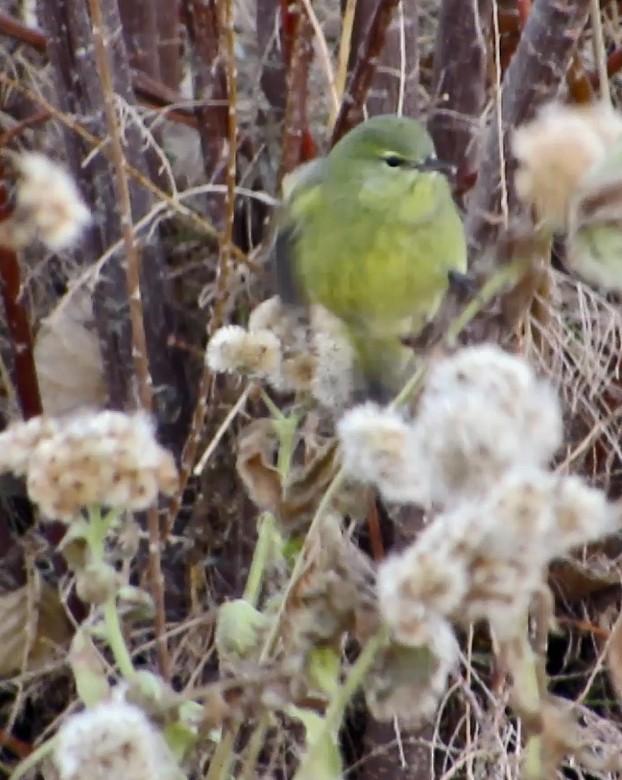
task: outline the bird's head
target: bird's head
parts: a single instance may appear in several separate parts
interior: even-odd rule
[[[379,115],[371,118],[357,126],[339,140],[328,155],[327,175],[333,184],[352,182],[357,188],[362,199],[371,203],[376,199],[384,204],[413,190],[418,184],[430,186],[444,174],[449,175],[454,170],[451,165],[437,159],[432,139],[422,124],[413,119],[391,115]]]

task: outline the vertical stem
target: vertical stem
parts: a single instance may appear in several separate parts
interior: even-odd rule
[[[590,5],[590,17],[592,32],[594,54],[599,80],[600,97],[604,104],[611,105],[611,96],[607,60],[607,55],[601,18],[601,10],[599,0],[591,0]]]
[[[121,218],[121,225],[125,254],[125,270],[129,296],[132,337],[132,355],[139,388],[141,404],[145,410],[152,411],[153,391],[148,359],[140,285],[140,257],[133,235],[131,201],[125,159],[115,105],[112,71],[107,52],[107,43],[104,37],[104,24],[100,0],[87,0],[91,16],[95,53],[104,101],[104,110],[109,136],[109,141]],[[147,512],[149,543],[149,568],[151,589],[155,607],[155,635],[159,669],[164,679],[170,679],[170,660],[165,635],[166,622],[164,599],[164,583],[161,567],[159,521],[157,508],[154,504]]]

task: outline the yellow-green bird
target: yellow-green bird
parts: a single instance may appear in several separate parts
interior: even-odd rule
[[[445,174],[451,167],[437,159],[432,138],[417,120],[384,114],[361,123],[340,139],[327,156],[308,163],[293,174],[278,215],[274,250],[277,290],[283,304],[319,303],[343,321],[356,353],[365,396],[383,402],[398,390],[403,377],[403,338],[418,334],[437,311],[453,274],[462,275],[466,269],[467,259],[464,229]]]

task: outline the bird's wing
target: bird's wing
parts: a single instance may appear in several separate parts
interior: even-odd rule
[[[296,305],[305,303],[306,297],[298,279],[296,269],[296,247],[306,222],[319,202],[321,186],[324,174],[324,158],[317,158],[297,168],[285,177],[283,183],[283,201],[277,217],[276,229],[272,252],[275,270],[277,291],[283,303]]]

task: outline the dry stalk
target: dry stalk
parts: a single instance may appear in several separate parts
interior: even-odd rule
[[[335,144],[355,123],[356,113],[361,111],[373,78],[376,60],[382,51],[384,46],[386,34],[395,8],[400,0],[381,0],[377,4],[372,15],[353,70],[347,92],[343,100],[333,128],[331,146]]]
[[[14,366],[16,391],[22,415],[25,420],[42,413],[42,404],[40,395],[33,349],[33,340],[27,308],[24,304],[20,268],[17,253],[10,247],[0,246],[0,277],[1,295],[4,306],[7,326],[11,337],[11,352]],[[7,217],[9,212],[5,188],[0,185],[0,220]],[[3,165],[0,160],[0,179],[3,174]]]
[[[307,117],[308,83],[310,68],[313,57],[313,48],[312,43],[314,32],[310,20],[301,2],[288,11],[293,20],[291,27],[292,38],[287,75],[287,89],[281,159],[278,181],[279,184],[284,176],[305,160],[305,138],[309,135]]]
[[[487,55],[484,29],[487,25],[491,10],[491,2],[464,2],[460,0],[443,0],[439,13],[439,27],[435,42],[433,83],[435,104],[428,125],[433,138],[439,158],[457,165],[462,176],[470,170],[474,161],[475,146],[473,142],[479,123],[479,119],[486,100],[486,63]]]
[[[347,76],[348,63],[350,55],[355,14],[357,0],[347,0],[342,20],[342,31],[339,49],[337,70],[335,78],[335,86],[338,102],[334,112],[331,108],[331,113],[329,119],[329,126],[332,130],[339,108],[339,104],[342,100],[344,95]]]
[[[230,267],[234,252],[233,234],[235,213],[237,137],[237,70],[235,56],[235,33],[233,25],[233,0],[225,0],[219,27],[222,35],[226,55],[225,60],[225,69],[229,104],[228,113],[228,134],[226,171],[225,226],[221,241],[217,279],[217,290],[213,316],[209,325],[210,334],[219,328],[224,320]],[[168,536],[172,528],[182,503],[184,492],[192,472],[207,410],[207,405],[212,386],[212,375],[205,362],[199,382],[197,400],[185,446],[182,453],[180,468],[180,486],[177,494],[171,502],[165,523],[164,536]]]
[[[125,252],[125,268],[129,298],[132,335],[132,353],[141,403],[144,409],[151,411],[153,403],[153,390],[147,350],[140,285],[140,266],[141,262],[132,227],[132,213],[129,186],[121,137],[115,106],[112,72],[107,53],[107,46],[104,35],[104,24],[100,0],[89,0],[96,60],[101,81],[104,103],[104,111],[108,129],[112,163],[114,167]],[[164,581],[161,566],[159,520],[157,506],[151,506],[147,513],[149,541],[149,569],[151,590],[155,606],[155,632],[159,671],[164,679],[170,679],[170,659],[166,642],[166,619],[164,599]]]
[[[474,189],[470,198],[466,226],[470,247],[477,261],[486,263],[485,249],[494,243],[503,220],[501,210],[502,194],[501,147],[508,163],[510,159],[508,140],[510,130],[532,117],[538,106],[555,96],[568,67],[577,41],[587,20],[590,0],[535,0],[515,53],[504,75],[501,87],[501,129],[503,148],[500,144],[498,123],[491,123],[481,156],[482,160]],[[510,217],[516,205],[511,186],[507,186]]]
[[[600,94],[601,101],[611,106],[611,92],[609,82],[609,77],[607,63],[607,54],[601,16],[601,10],[599,0],[590,0],[590,15],[595,62],[598,75]]]
[[[222,234],[215,228],[211,222],[181,203],[178,198],[165,192],[123,158],[123,170],[143,187],[159,199],[167,204],[172,213],[176,213],[181,218],[185,219],[196,228],[220,244],[223,239]],[[32,91],[16,80],[4,73],[0,73],[0,83],[6,86],[45,108],[51,116],[73,131],[90,145],[92,149],[98,149],[110,157],[110,151],[105,143],[105,139],[100,138],[89,131],[71,117],[59,110],[43,96]],[[236,245],[232,245],[231,251],[235,258],[253,270],[255,267],[244,252],[239,249]]]

